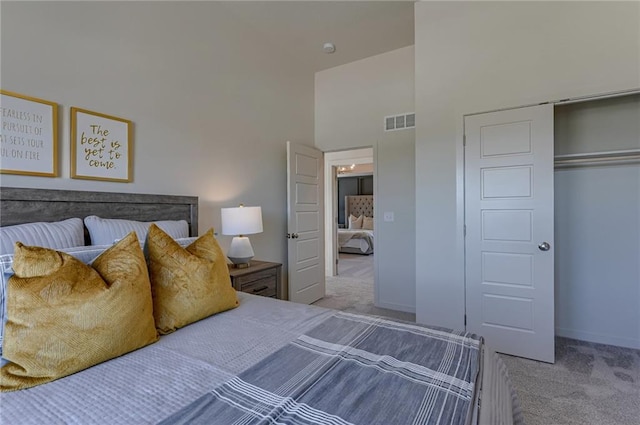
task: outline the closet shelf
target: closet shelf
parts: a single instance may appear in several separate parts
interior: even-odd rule
[[[574,154],[556,155],[554,158],[554,164],[555,168],[562,168],[579,167],[601,165],[616,165],[640,163],[640,149],[633,149],[629,150],[623,150]]]

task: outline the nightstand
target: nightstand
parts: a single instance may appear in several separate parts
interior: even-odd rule
[[[243,268],[235,268],[230,265],[229,270],[233,288],[239,291],[274,298],[282,299],[282,291],[281,274],[282,264],[263,261],[251,260],[249,267]]]

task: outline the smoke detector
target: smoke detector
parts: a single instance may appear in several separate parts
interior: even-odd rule
[[[336,49],[334,44],[329,42],[323,44],[323,51],[328,54],[334,53]]]

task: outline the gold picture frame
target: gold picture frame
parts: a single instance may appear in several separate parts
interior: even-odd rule
[[[32,176],[57,177],[59,169],[58,164],[58,104],[53,102],[0,89],[1,104],[0,125],[0,173]]]
[[[70,107],[71,129],[71,178],[78,179],[96,180],[118,182],[132,182],[133,123],[129,120],[88,110],[75,107]]]

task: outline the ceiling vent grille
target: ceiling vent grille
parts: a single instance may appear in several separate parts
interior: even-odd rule
[[[408,113],[404,114],[384,117],[384,131],[392,131],[408,129],[415,127],[415,113]]]

